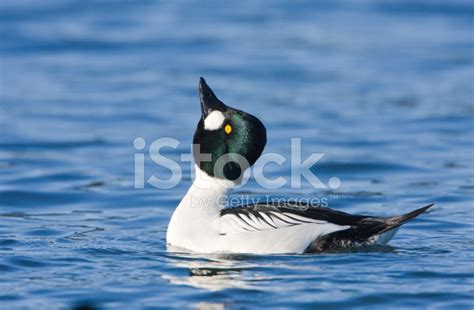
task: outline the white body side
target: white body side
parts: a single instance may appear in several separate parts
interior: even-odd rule
[[[235,186],[234,182],[213,179],[196,167],[196,179],[173,214],[168,227],[167,236],[167,242],[169,246],[199,253],[244,253],[267,254],[303,253],[310,243],[319,237],[330,233],[348,228],[348,226],[342,226],[322,221],[272,229],[248,231],[229,225],[229,219],[220,215],[220,211],[226,205],[228,192]]]

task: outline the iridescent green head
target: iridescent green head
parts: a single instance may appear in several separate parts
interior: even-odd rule
[[[247,168],[255,163],[261,154],[266,144],[266,129],[259,119],[252,115],[228,106],[218,99],[202,77],[200,78],[199,87],[200,99],[202,115],[194,135],[193,144],[201,146],[199,147],[195,146],[193,153],[195,161],[200,169],[210,176],[235,181],[239,181]],[[210,154],[210,161],[203,161],[201,154]]]

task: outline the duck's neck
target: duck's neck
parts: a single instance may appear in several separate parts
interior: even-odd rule
[[[233,182],[225,180],[221,180],[209,176],[197,167],[195,167],[195,180],[180,203],[177,209],[193,209],[186,212],[198,213],[213,214],[219,213],[221,209],[227,205],[227,197],[235,185]]]
[[[231,190],[235,185],[232,181],[218,180],[209,176],[196,167],[195,169],[196,173],[194,182],[172,215],[168,228],[167,235],[167,243],[176,246],[191,249],[198,240],[203,240],[218,233],[214,226],[215,220],[219,218],[220,212],[227,204],[227,197]]]

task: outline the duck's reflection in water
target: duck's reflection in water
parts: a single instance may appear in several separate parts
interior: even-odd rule
[[[169,264],[179,268],[186,268],[187,274],[182,276],[166,274],[162,277],[174,284],[191,286],[212,291],[217,291],[232,288],[249,289],[253,289],[257,290],[256,282],[263,280],[263,277],[259,277],[254,269],[258,266],[251,263],[246,259],[252,256],[234,255],[204,255],[182,254],[173,253],[168,256]]]
[[[198,302],[191,307],[194,308],[201,310],[220,310],[227,309],[230,307],[225,305],[227,304],[221,303],[203,302]]]

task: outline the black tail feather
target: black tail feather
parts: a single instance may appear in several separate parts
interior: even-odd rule
[[[319,252],[329,250],[333,250],[359,246],[364,245],[372,245],[377,241],[377,237],[388,231],[395,229],[426,211],[435,204],[431,204],[403,215],[386,218],[374,217],[365,217],[348,229],[337,231],[314,240],[308,247],[305,252]]]
[[[387,226],[381,233],[394,229],[415,218],[419,215],[425,212],[433,206],[434,206],[434,203],[428,205],[403,215],[388,218],[384,221]]]

